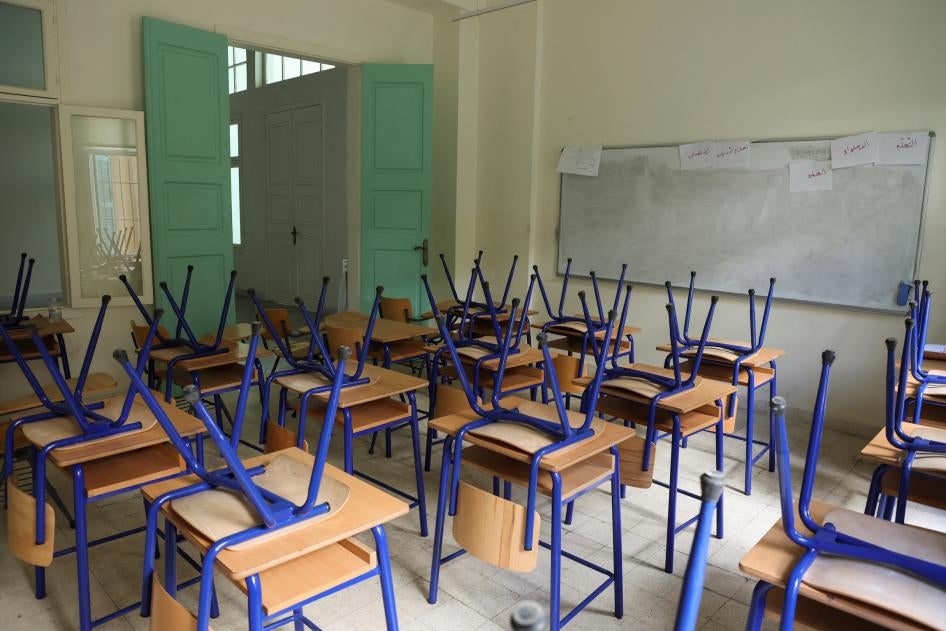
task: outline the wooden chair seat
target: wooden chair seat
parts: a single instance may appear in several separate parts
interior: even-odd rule
[[[609,379],[602,383],[602,392],[611,391],[622,391],[637,395],[644,398],[651,399],[668,389],[643,378],[635,377],[617,377],[619,378]]]
[[[503,377],[503,393],[516,391],[535,386],[541,386],[544,382],[544,373],[543,369],[526,366],[519,366],[505,370]],[[494,383],[493,372],[486,369],[481,369],[478,384],[485,388],[491,389]],[[457,379],[457,372],[455,367],[451,365],[442,370],[442,374],[451,379]],[[474,367],[464,364],[464,372],[469,380],[473,380]]]
[[[492,441],[502,443],[525,454],[534,455],[538,450],[555,442],[554,438],[545,432],[523,424],[507,422],[495,422],[472,430],[468,433]],[[552,406],[523,399],[515,402],[515,406],[523,414],[547,421],[559,422],[557,411]],[[570,425],[574,428],[583,426],[586,415],[566,409]],[[590,440],[603,429],[605,422],[595,417],[591,426],[593,434],[585,440]],[[561,450],[563,452],[576,447],[585,441],[581,441]],[[513,407],[511,401],[508,406]]]
[[[15,340],[14,342],[22,354],[24,359],[30,360],[42,357],[31,339],[23,339],[21,340]],[[47,336],[42,338],[50,355],[54,357],[61,355],[61,349],[55,336]],[[5,345],[0,348],[0,362],[14,362],[14,358]]]
[[[427,355],[426,342],[419,340],[405,340],[388,344],[390,361],[395,362],[403,361],[408,359],[421,358]],[[383,347],[373,345],[369,352],[370,356],[381,362],[384,358],[384,352]]]
[[[549,342],[549,348],[574,353],[582,353],[582,338],[569,336],[554,340]],[[626,353],[631,347],[631,342],[626,339],[621,339],[618,345],[620,353]],[[585,352],[591,352],[586,347]]]
[[[946,453],[939,453],[918,451],[912,465],[913,470],[931,473],[939,473],[946,474]],[[906,433],[912,436],[939,442],[946,443],[946,429],[909,423],[904,423],[903,428]],[[907,452],[903,450],[900,454],[900,461],[906,456]]]
[[[309,372],[283,376],[276,379],[276,383],[294,392],[305,392],[314,388],[330,385],[330,382],[319,373]],[[367,370],[363,373],[363,377],[367,377],[368,381],[363,384],[347,386],[343,389],[347,390],[354,390],[371,386],[378,383],[381,378],[381,373]],[[351,369],[346,369],[346,373],[352,373],[356,367],[351,367]]]
[[[410,406],[406,403],[390,398],[385,398],[356,405],[349,408],[352,418],[352,431],[358,433],[385,425],[390,422],[409,418],[411,413]],[[322,420],[326,410],[326,403],[319,399],[309,399],[308,414]],[[335,422],[340,425],[344,425],[344,416],[342,410],[336,412]],[[294,409],[299,409],[299,404],[296,400],[288,404]]]
[[[908,619],[946,629],[946,587],[936,585],[890,567],[841,557],[818,555],[802,580],[814,588],[884,608]],[[833,523],[838,531],[868,542],[912,557],[921,558],[939,565],[946,565],[946,534],[907,525],[897,524],[845,509],[836,508],[827,513],[823,523]]]
[[[705,354],[700,366],[699,375],[706,378],[728,383],[732,383],[733,371],[733,366],[722,365],[708,362]],[[775,370],[769,367],[761,366],[753,367],[754,381],[754,387],[758,388],[770,382],[775,376]],[[740,369],[738,377],[738,385],[748,388],[748,371],[744,369]],[[685,372],[689,373],[689,361],[685,361],[681,363],[681,367]]]
[[[24,437],[35,446],[42,447],[58,440],[82,435],[82,430],[73,417],[57,417],[46,420],[27,424],[22,427]],[[61,447],[54,450],[61,453],[101,444],[120,439],[126,439],[131,435],[149,431],[157,424],[157,420],[153,414],[140,398],[135,398],[127,423],[141,422],[141,428],[90,440],[69,446]],[[120,417],[121,412],[124,401],[124,397],[116,397],[109,400],[104,407],[95,411],[106,418],[115,419]]]
[[[170,509],[196,533],[210,541],[217,541],[232,534],[262,525],[258,516],[243,496],[229,490],[218,488],[188,496],[171,502]],[[300,460],[280,453],[265,466],[265,472],[254,477],[254,482],[260,487],[270,491],[297,505],[304,504],[313,468]],[[319,488],[319,502],[329,501],[330,511],[307,521],[300,521],[286,528],[275,529],[248,542],[229,546],[234,550],[241,550],[263,545],[274,538],[284,536],[307,525],[308,521],[325,519],[343,508],[349,497],[349,487],[340,480],[333,478],[324,478]]]
[[[278,567],[408,513],[409,509],[406,503],[328,464],[325,468],[322,483],[332,477],[350,488],[351,498],[341,509],[333,510],[329,518],[303,521],[305,525],[296,530],[284,532],[282,537],[275,537],[266,546],[253,546],[243,549],[230,548],[222,551],[218,557],[218,567],[232,580],[240,582],[247,576]],[[199,482],[198,476],[188,475],[157,483],[143,488],[142,493],[149,502],[166,492]],[[174,522],[183,536],[203,554],[214,543],[191,528],[171,509],[164,507],[164,514]],[[279,452],[255,456],[244,460],[244,465],[248,468],[267,464],[279,455],[286,455],[305,463],[311,471],[315,457],[299,449],[292,448]],[[297,576],[298,583],[295,587],[299,589],[313,585],[323,577],[316,575]]]
[[[560,390],[563,394],[582,395],[586,387],[574,382],[581,377],[580,371],[581,363],[580,358],[566,355],[558,355],[553,357],[553,365]]]
[[[43,544],[36,544],[36,506],[35,499],[17,487],[15,475],[11,475],[6,482],[6,488],[8,504],[7,511],[7,544],[11,553],[20,560],[35,566],[48,567],[52,564],[55,545],[55,512],[49,503],[45,503],[45,538]]]
[[[200,390],[202,395],[207,396],[237,388],[241,385],[244,367],[238,364],[228,364],[199,371]],[[194,383],[190,372],[181,370],[175,370],[174,380],[177,385],[183,387]],[[250,385],[257,385],[259,380],[253,379]]]
[[[648,421],[649,405],[611,395],[603,395],[598,399],[597,410],[602,413],[624,420],[646,425]],[[719,421],[719,409],[713,405],[707,405],[690,412],[680,414],[680,430],[683,437],[689,436],[713,426]],[[655,418],[655,428],[662,432],[671,432],[673,428],[673,420],[670,412],[658,409]]]

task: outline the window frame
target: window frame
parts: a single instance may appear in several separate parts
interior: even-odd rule
[[[72,308],[94,308],[101,304],[100,297],[82,298],[75,176],[71,121],[72,116],[85,116],[129,120],[134,122],[136,131],[141,241],[142,293],[138,296],[143,304],[154,304],[147,157],[144,116],[144,111],[114,109],[67,105],[58,105],[59,164],[61,175],[61,193],[60,197],[61,229],[64,233],[65,245],[63,249],[64,277],[64,294]],[[112,306],[134,306],[134,300],[125,293],[112,297]]]
[[[245,244],[245,229],[244,222],[243,203],[245,198],[244,191],[244,180],[242,170],[242,161],[244,145],[242,118],[238,116],[230,119],[229,125],[237,125],[237,138],[239,151],[236,157],[230,157],[230,169],[235,167],[239,169],[239,184],[238,189],[240,197],[240,211],[239,222],[241,242],[231,244],[236,249],[243,249]],[[231,241],[232,243],[233,209],[233,201],[231,196],[230,208],[231,212],[230,220],[231,234]]]
[[[59,60],[57,7],[56,0],[0,0],[3,3],[41,11],[44,67],[45,88],[41,90],[33,88],[0,84],[0,93],[11,96],[21,96],[34,97],[42,99],[59,99],[60,93]]]
[[[227,42],[228,49],[239,49],[244,51],[244,61],[229,64],[229,50],[228,53],[228,63],[227,67],[228,79],[228,89],[231,70],[233,72],[234,78],[234,88],[236,85],[236,69],[242,65],[245,70],[245,87],[241,90],[235,90],[229,93],[230,96],[244,92],[250,89],[250,68],[249,59],[251,51],[243,46],[236,45],[233,43]]]

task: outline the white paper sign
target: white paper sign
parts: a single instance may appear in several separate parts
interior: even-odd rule
[[[557,168],[557,172],[562,173],[566,173],[585,176],[596,177],[599,169],[602,147],[598,146],[566,147],[562,152]]]
[[[713,166],[714,160],[713,147],[714,143],[710,141],[705,142],[695,143],[680,145],[679,148],[681,170],[687,170],[709,168]]]
[[[878,147],[878,155],[877,164],[888,165],[920,165],[926,163],[930,138],[928,132],[905,132],[901,133],[876,133],[876,140]]]
[[[877,161],[877,148],[876,135],[872,132],[838,139],[831,141],[831,165],[834,169],[871,164]]]
[[[826,191],[833,189],[833,177],[831,164],[827,161],[797,160],[789,162],[789,190],[793,193],[799,192]]]
[[[750,163],[750,141],[746,140],[737,140],[735,141],[717,141],[713,143],[713,168],[719,168],[748,167]]]

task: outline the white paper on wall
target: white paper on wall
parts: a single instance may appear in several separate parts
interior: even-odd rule
[[[679,145],[680,163],[681,170],[686,170],[711,168],[714,162],[713,149],[714,142],[710,141]]]
[[[877,147],[876,134],[872,132],[831,140],[831,166],[835,169],[872,164],[877,161]]]
[[[748,167],[750,164],[750,141],[746,140],[735,140],[733,141],[717,141],[713,142],[713,168],[721,168]]]
[[[599,168],[602,150],[602,146],[574,146],[566,147],[562,152],[557,168],[557,172],[593,177],[597,177]]]
[[[930,137],[928,132],[904,132],[900,133],[876,133],[876,140],[878,147],[878,155],[877,164],[888,165],[921,165],[926,163]]]
[[[833,177],[831,164],[827,161],[801,160],[789,162],[789,190],[793,193],[801,192],[828,191],[833,189]]]

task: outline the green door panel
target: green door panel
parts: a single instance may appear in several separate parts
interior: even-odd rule
[[[195,266],[187,308],[187,319],[196,335],[213,332],[217,327],[233,261],[230,195],[229,120],[229,101],[227,79],[227,39],[222,35],[147,17],[142,21],[149,190],[156,307],[165,308],[164,324],[171,330],[176,321],[158,284],[166,280],[176,300],[180,299],[188,265]],[[232,308],[228,318],[233,321],[234,316]]]

